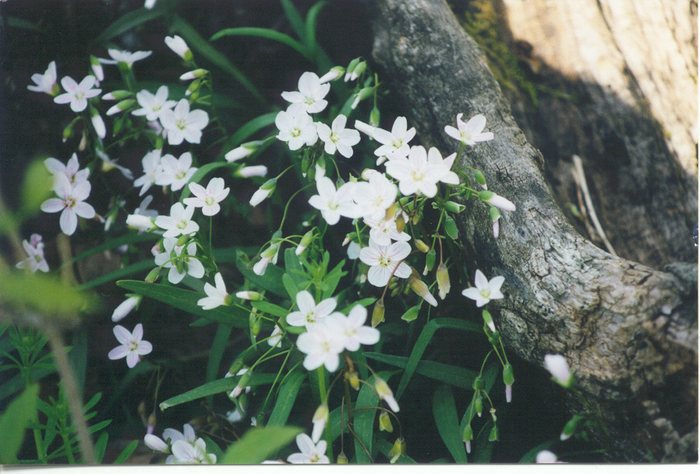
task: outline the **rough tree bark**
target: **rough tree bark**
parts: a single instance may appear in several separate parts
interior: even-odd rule
[[[530,145],[512,117],[510,107],[488,69],[484,57],[472,39],[465,34],[444,0],[378,0],[369,3],[374,32],[374,57],[402,103],[410,120],[431,143],[445,151],[456,148],[455,142],[444,134],[443,125],[453,122],[457,113],[483,113],[496,139],[469,150],[456,166],[476,165],[485,172],[492,190],[513,200],[519,208],[502,218],[501,236],[494,241],[484,206],[470,205],[459,221],[464,246],[473,260],[464,264],[506,277],[505,298],[500,305],[497,320],[510,349],[526,360],[541,366],[545,353],[562,353],[576,373],[585,398],[571,401],[597,418],[602,428],[598,433],[613,460],[689,461],[697,459],[697,265],[677,263],[658,270],[604,252],[577,233],[562,213],[544,176],[542,154]]]

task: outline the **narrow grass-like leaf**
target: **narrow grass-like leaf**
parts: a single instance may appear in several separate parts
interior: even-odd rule
[[[376,297],[368,297],[354,302],[344,307],[339,311],[343,313],[346,314],[355,306],[358,305],[364,306],[362,307],[367,307],[371,305],[376,301]]]
[[[123,464],[128,461],[131,456],[139,445],[139,440],[134,440],[126,446],[114,461],[113,464]]]
[[[203,310],[196,302],[205,295],[196,292],[182,289],[167,285],[148,283],[142,281],[128,280],[117,281],[118,286],[127,290],[147,297],[174,307],[186,312],[192,315],[202,317],[209,320],[239,328],[248,328],[248,314],[238,308],[232,307],[220,307],[209,310]]]
[[[252,269],[243,259],[243,253],[238,251],[236,261],[236,266],[246,279],[260,288],[271,292],[280,297],[285,297],[287,293],[282,283],[283,270],[275,265],[269,265],[263,275],[258,275],[254,273]]]
[[[288,35],[271,29],[255,27],[238,27],[234,28],[226,28],[214,34],[209,40],[214,41],[224,37],[235,36],[244,36],[255,37],[272,40],[288,46],[296,51],[307,59],[311,60],[312,58],[305,46]]]
[[[269,426],[262,428],[254,428],[250,430],[238,441],[228,448],[221,462],[224,464],[259,464],[272,456],[282,448],[291,443],[298,434],[302,432],[300,428],[285,426]]]
[[[95,44],[104,45],[110,40],[140,25],[157,18],[163,15],[164,11],[159,9],[151,9],[140,8],[129,12],[118,19],[104,30],[94,41]]]
[[[234,376],[209,382],[176,396],[170,398],[159,404],[160,411],[164,411],[169,408],[220,393],[232,390],[236,385],[240,377]],[[273,382],[277,374],[265,374],[253,373],[248,383],[249,386],[265,385]]]
[[[10,16],[6,16],[7,26],[11,28],[25,29],[31,31],[38,33],[44,33],[43,29],[37,25],[27,20],[18,17]]]
[[[454,459],[458,463],[466,463],[467,459],[466,452],[462,440],[454,397],[449,387],[445,385],[441,385],[434,393],[432,403],[432,408],[434,419],[440,435],[445,445]]]
[[[353,425],[356,436],[355,443],[356,462],[360,464],[367,464],[372,462],[374,427],[374,423],[379,402],[379,398],[374,388],[375,375],[371,377],[368,384],[363,384],[357,397],[354,410],[354,420]],[[377,375],[388,382],[391,373],[387,372],[381,372]]]
[[[300,13],[298,9],[294,5],[291,0],[282,0],[281,3],[284,12],[293,30],[298,37],[303,39],[305,32],[304,26],[304,22]]]
[[[282,318],[286,317],[289,312],[288,310],[282,307],[272,303],[265,301],[255,301],[257,302],[252,302],[252,306],[261,311],[268,314]]]
[[[258,116],[242,125],[226,142],[222,147],[222,153],[226,153],[232,149],[244,143],[246,140],[259,131],[273,124],[279,111],[275,111]]]
[[[102,244],[92,247],[76,256],[69,261],[70,264],[74,263],[96,254],[103,252],[103,251],[119,247],[123,245],[148,241],[153,241],[161,238],[162,235],[145,233],[141,234],[134,232],[118,237],[116,237],[107,241]]]
[[[268,421],[268,426],[281,426],[286,423],[299,393],[302,383],[305,378],[305,373],[301,371],[296,371],[286,377],[285,381],[281,385],[275,404]]]
[[[213,171],[220,168],[233,166],[233,164],[225,161],[219,161],[215,162],[209,163],[201,167],[197,169],[197,170],[190,179],[187,183],[198,183],[206,176]],[[190,196],[191,192],[190,191],[189,186],[185,186],[182,190],[180,197],[180,201]]]
[[[490,430],[493,426],[493,421],[489,419],[480,430],[473,444],[473,452],[472,461],[473,463],[484,464],[489,463],[491,460],[493,448],[495,443],[488,440]]]
[[[8,380],[4,381],[0,386],[0,402],[12,395],[19,392],[25,385],[25,380],[21,374],[17,374]],[[54,366],[47,367],[33,368],[30,374],[30,382],[36,382],[45,377],[55,372],[56,370]]]
[[[232,330],[232,326],[225,324],[219,324],[211,346],[207,363],[206,374],[206,382],[213,381],[216,377],[225,350]]]
[[[109,438],[108,432],[103,432],[98,439],[95,444],[94,448],[95,452],[95,456],[97,464],[102,464],[104,456]]]
[[[459,319],[451,318],[438,318],[430,321],[424,328],[418,338],[409,357],[405,370],[401,378],[397,392],[396,398],[399,399],[403,393],[415,371],[418,364],[421,358],[433,336],[438,329],[453,329],[478,333],[481,333],[481,327],[476,323]]]
[[[214,48],[203,38],[199,34],[191,25],[182,18],[178,16],[174,16],[171,25],[171,29],[182,36],[183,38],[192,49],[232,76],[261,104],[265,104],[266,100],[254,84],[232,63],[220,52]]]
[[[321,48],[316,39],[316,32],[318,17],[326,2],[321,1],[315,4],[308,11],[305,23],[305,35],[304,37],[305,43],[309,51],[314,55],[316,63],[320,70],[325,70],[330,68],[333,63],[323,49]]]
[[[39,390],[38,385],[32,384],[27,387],[22,394],[10,403],[5,411],[0,417],[0,433],[2,433],[2,442],[0,442],[0,463],[5,464],[12,464],[17,462],[17,455],[21,447],[26,429],[30,422],[36,419],[37,402]]]
[[[154,267],[153,258],[149,259],[146,259],[100,276],[80,285],[79,288],[83,290],[97,287],[104,284],[141,272],[144,272]]]
[[[416,368],[416,373],[423,376],[464,389],[470,390],[474,379],[477,375],[476,371],[456,366],[428,360],[420,360]],[[407,357],[398,356],[373,352],[367,352],[364,357],[400,368],[406,368],[408,361]]]

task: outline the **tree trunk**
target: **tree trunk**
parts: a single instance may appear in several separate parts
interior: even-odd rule
[[[502,217],[501,236],[494,240],[484,206],[471,204],[460,216],[461,237],[473,261],[464,263],[472,270],[479,267],[488,275],[505,275],[506,282],[497,322],[511,350],[532,363],[541,365],[545,353],[561,353],[569,360],[585,397],[577,401],[603,428],[597,432],[613,460],[689,461],[697,459],[697,264],[670,264],[662,271],[606,253],[581,236],[564,217],[545,178],[543,155],[527,142],[474,40],[465,34],[444,0],[378,0],[370,2],[375,40],[373,54],[414,126],[446,153],[457,146],[442,130],[461,112],[467,117],[483,112],[496,139],[471,148],[456,166],[475,165],[484,171],[493,191],[514,200],[519,209]],[[677,210],[660,207],[656,219],[672,218]],[[649,192],[654,180],[639,181],[640,192]],[[668,178],[669,187],[684,182]],[[609,162],[620,157],[604,155]]]

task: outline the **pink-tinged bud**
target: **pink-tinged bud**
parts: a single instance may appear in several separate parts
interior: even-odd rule
[[[119,305],[115,309],[113,313],[111,318],[113,322],[118,322],[132,312],[139,304],[142,298],[141,296],[131,296],[125,300]]]
[[[481,200],[497,208],[508,211],[515,211],[516,207],[514,203],[507,199],[491,191],[481,191],[477,194]]]

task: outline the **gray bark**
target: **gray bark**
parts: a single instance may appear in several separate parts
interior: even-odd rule
[[[505,298],[498,307],[497,323],[511,350],[526,360],[541,366],[545,353],[561,353],[569,360],[585,397],[572,401],[600,422],[602,429],[596,433],[608,447],[612,460],[688,461],[697,459],[697,281],[695,264],[677,264],[658,270],[608,254],[579,235],[562,214],[543,175],[543,155],[529,143],[511,115],[510,106],[489,71],[484,58],[473,40],[466,35],[443,0],[379,0],[370,2],[375,41],[373,55],[403,106],[412,125],[444,152],[455,149],[457,144],[444,133],[443,126],[454,122],[457,112],[469,117],[479,112],[487,117],[487,127],[497,138],[470,149],[456,166],[474,165],[485,171],[491,190],[514,201],[519,209],[502,217],[501,236],[494,240],[484,206],[471,204],[459,221],[464,246],[474,261],[467,263],[472,272],[480,267],[487,275],[503,275]]]

